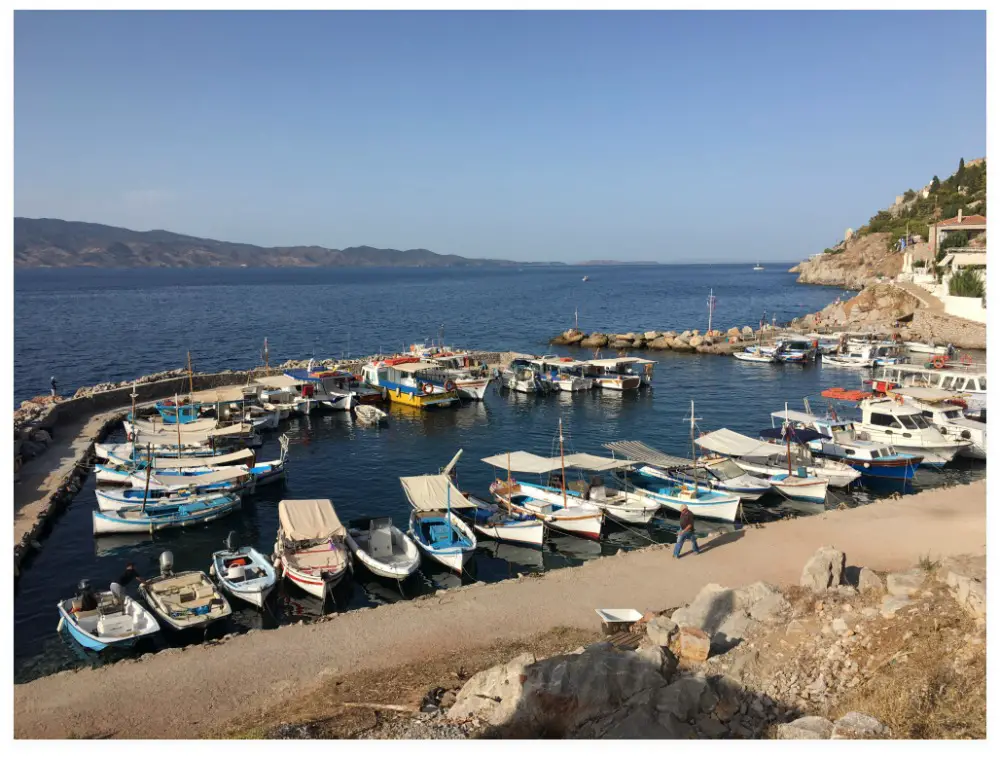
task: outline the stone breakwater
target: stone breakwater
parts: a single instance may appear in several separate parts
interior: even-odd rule
[[[765,326],[762,332],[756,332],[749,326],[731,328],[725,332],[714,330],[703,332],[697,329],[679,332],[673,331],[655,331],[616,333],[593,332],[589,335],[577,329],[570,329],[551,339],[549,344],[594,349],[607,348],[617,350],[656,350],[710,354],[728,354],[741,350],[760,336],[770,336],[776,334],[778,330]]]
[[[762,582],[734,589],[713,584],[705,585],[690,604],[671,610],[648,613],[624,635],[545,660],[528,653],[479,673],[439,697],[444,722],[475,723],[471,736],[601,738],[775,738],[782,739],[981,738],[985,736],[985,557],[950,558],[942,563],[924,562],[904,572],[880,574],[866,567],[847,567],[845,552],[824,546],[804,565],[799,586],[781,588]],[[955,686],[950,696],[965,712],[936,733],[925,723],[947,707],[945,694],[916,711],[903,705],[920,696],[921,685],[933,681]]]

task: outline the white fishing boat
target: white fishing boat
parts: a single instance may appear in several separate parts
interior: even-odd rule
[[[134,418],[130,415],[125,422],[126,433],[134,431],[140,433],[159,435],[170,433],[175,433],[179,424],[182,435],[187,435],[193,433],[214,431],[218,426],[218,421],[214,418],[203,418],[180,424],[163,422],[161,416],[157,415],[144,418]]]
[[[128,505],[116,510],[95,510],[92,514],[93,535],[129,533],[152,533],[156,531],[177,528],[186,528],[212,522],[241,509],[241,498],[237,494],[229,493],[178,500],[167,498],[142,504]]]
[[[942,346],[913,341],[907,341],[902,344],[912,353],[946,357],[950,354],[947,346]]]
[[[761,351],[759,347],[749,347],[744,350],[732,353],[733,358],[742,362],[761,363],[773,364],[778,362],[777,357],[772,353],[766,353]]]
[[[97,606],[93,609],[85,610],[80,607],[77,598],[62,600],[56,605],[60,616],[58,630],[66,629],[73,638],[85,648],[96,651],[100,651],[110,647],[117,648],[133,647],[140,639],[151,636],[160,630],[155,617],[139,603],[125,594],[117,584],[113,584],[110,591],[96,593]],[[83,581],[80,585],[81,591],[89,592],[89,582]]]
[[[454,511],[467,519],[477,533],[495,541],[537,547],[543,546],[545,535],[545,523],[533,515],[522,512],[514,512],[495,502],[487,502],[469,494],[464,495],[475,507],[474,511],[467,509]]]
[[[358,421],[366,425],[377,425],[388,418],[388,414],[384,411],[371,405],[357,405],[354,410],[356,416]]]
[[[957,452],[960,456],[985,460],[987,448],[987,427],[986,423],[965,417],[961,408],[955,403],[959,396],[950,393],[932,389],[918,388],[902,388],[889,391],[890,396],[903,398],[906,403],[920,410],[921,414],[948,440],[958,442],[969,442],[968,446],[963,447]]]
[[[474,554],[477,544],[475,535],[468,525],[453,512],[453,508],[469,508],[474,507],[454,485],[448,476],[442,473],[399,478],[411,509],[408,534],[424,554],[453,571],[461,575],[464,566]]]
[[[440,366],[445,376],[449,377],[454,383],[459,397],[466,399],[480,401],[484,399],[488,387],[492,379],[485,367],[476,364],[470,355],[464,352],[456,353],[444,348],[425,356],[428,361]]]
[[[178,456],[174,455],[165,455],[154,449],[151,458],[145,449],[133,448],[133,445],[121,445],[122,449],[110,450],[107,459],[110,465],[125,467],[138,467],[143,470],[149,464],[155,470],[185,470],[194,468],[219,467],[237,464],[252,464],[256,454],[250,449],[242,449],[230,451],[219,451],[215,454]]]
[[[586,362],[554,355],[547,355],[528,361],[541,375],[547,377],[548,383],[557,390],[567,392],[590,391],[595,385],[595,376],[599,371]]]
[[[376,576],[403,581],[417,570],[420,564],[420,552],[413,540],[393,524],[391,517],[371,518],[366,524],[352,525],[348,527],[345,540],[356,562],[363,566]]]
[[[828,481],[813,476],[803,475],[798,470],[791,473],[785,472],[772,475],[768,479],[772,487],[780,494],[790,500],[817,503],[825,503],[828,486]]]
[[[213,623],[231,615],[231,607],[219,590],[205,574],[199,571],[173,572],[173,557],[170,551],[160,554],[161,575],[143,582],[139,586],[140,596],[150,608],[167,627],[177,631],[205,628]]]
[[[341,524],[331,501],[327,499],[283,500],[279,503],[279,526],[274,550],[275,566],[284,577],[306,592],[321,599],[342,580],[349,567],[349,555],[345,542],[347,531]]]
[[[875,391],[884,393],[889,389],[896,387],[909,388],[930,388],[961,395],[961,399],[966,403],[967,414],[978,414],[985,413],[987,404],[987,387],[985,367],[961,363],[953,364],[938,355],[928,366],[912,365],[890,365],[876,369],[872,384]]]
[[[213,553],[210,574],[215,577],[222,589],[231,596],[263,609],[267,597],[276,585],[277,579],[276,573],[269,559],[251,546],[236,547],[235,532],[230,532],[225,543],[225,549]]]
[[[752,270],[755,271],[761,271],[765,270],[765,269],[758,261]]]
[[[597,359],[586,361],[587,365],[592,366],[597,371],[594,377],[594,383],[603,390],[622,391],[632,390],[652,383],[655,362],[641,358],[623,356],[615,358]]]
[[[130,488],[123,490],[106,490],[105,495],[112,499],[120,501],[141,500],[148,483],[148,490],[160,496],[183,496],[219,492],[253,490],[254,478],[248,466],[242,465],[220,468],[202,473],[191,475],[150,470],[133,473],[130,478]]]
[[[861,420],[855,422],[855,427],[860,431],[866,432],[872,441],[890,444],[898,450],[923,456],[922,466],[939,468],[950,462],[960,451],[971,446],[970,440],[954,440],[946,437],[924,417],[920,409],[891,398],[880,398],[860,401]]]
[[[869,346],[856,347],[847,352],[822,354],[820,358],[822,364],[835,367],[868,369],[874,366],[876,360],[875,347]]]
[[[515,392],[526,394],[538,394],[545,393],[553,389],[549,381],[531,362],[533,358],[527,356],[515,357],[500,374],[500,382],[502,386]]]

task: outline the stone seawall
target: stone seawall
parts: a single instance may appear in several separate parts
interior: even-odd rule
[[[552,338],[549,344],[592,349],[672,351],[680,352],[727,355],[743,349],[747,343],[751,343],[761,336],[768,339],[781,331],[766,325],[762,332],[756,332],[750,326],[734,327],[725,332],[717,330],[702,332],[697,329],[680,332],[672,331],[652,331],[619,333],[594,332],[589,335],[576,329],[570,329]]]

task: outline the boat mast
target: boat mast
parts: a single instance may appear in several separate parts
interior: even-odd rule
[[[177,436],[177,457],[181,458],[181,434],[180,411],[180,407],[178,395],[175,394],[175,404]]]
[[[563,441],[562,421],[560,417],[559,422],[559,439],[560,447],[561,469],[561,484],[563,499],[563,507],[567,508],[567,499],[565,473],[565,463]]]
[[[151,445],[147,442],[147,470],[144,494],[141,511],[144,514],[149,489],[152,466],[151,449]]]
[[[783,432],[786,436],[786,451],[788,471],[788,476],[792,475],[791,441],[789,420],[788,419],[788,405],[786,401],[785,406],[785,417],[783,427]]]
[[[187,367],[189,379],[189,395],[193,395],[193,374],[192,369],[191,354],[189,350],[187,353]]]
[[[265,370],[266,374],[269,374],[269,353],[267,337],[265,337],[264,342],[263,355],[265,366]]]
[[[694,407],[694,401],[691,399],[690,430],[690,434],[692,462],[693,475],[694,479],[694,492],[696,499],[698,492],[698,471],[695,444],[695,425],[696,421]]]

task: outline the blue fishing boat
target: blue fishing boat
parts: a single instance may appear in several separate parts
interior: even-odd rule
[[[448,476],[443,473],[399,478],[412,508],[408,533],[424,554],[460,575],[476,549],[477,541],[473,531],[452,510],[453,499],[456,507],[475,507],[456,489]]]
[[[140,639],[151,636],[160,630],[155,617],[137,602],[121,592],[116,584],[111,586],[119,591],[108,591],[90,595],[96,599],[96,607],[84,610],[78,598],[61,600],[57,606],[60,618],[57,630],[66,630],[73,639],[86,649],[100,651],[109,648],[128,648],[134,646]],[[89,582],[83,581],[80,585],[81,593],[89,593]]]
[[[241,497],[236,494],[225,494],[178,503],[168,500],[144,505],[124,507],[116,511],[96,511],[92,513],[94,535],[120,533],[152,533],[159,530],[188,527],[211,522],[234,512],[241,507]]]
[[[198,420],[202,403],[197,403],[186,400],[168,400],[156,402],[155,408],[159,413],[164,424],[185,424],[193,421]]]

